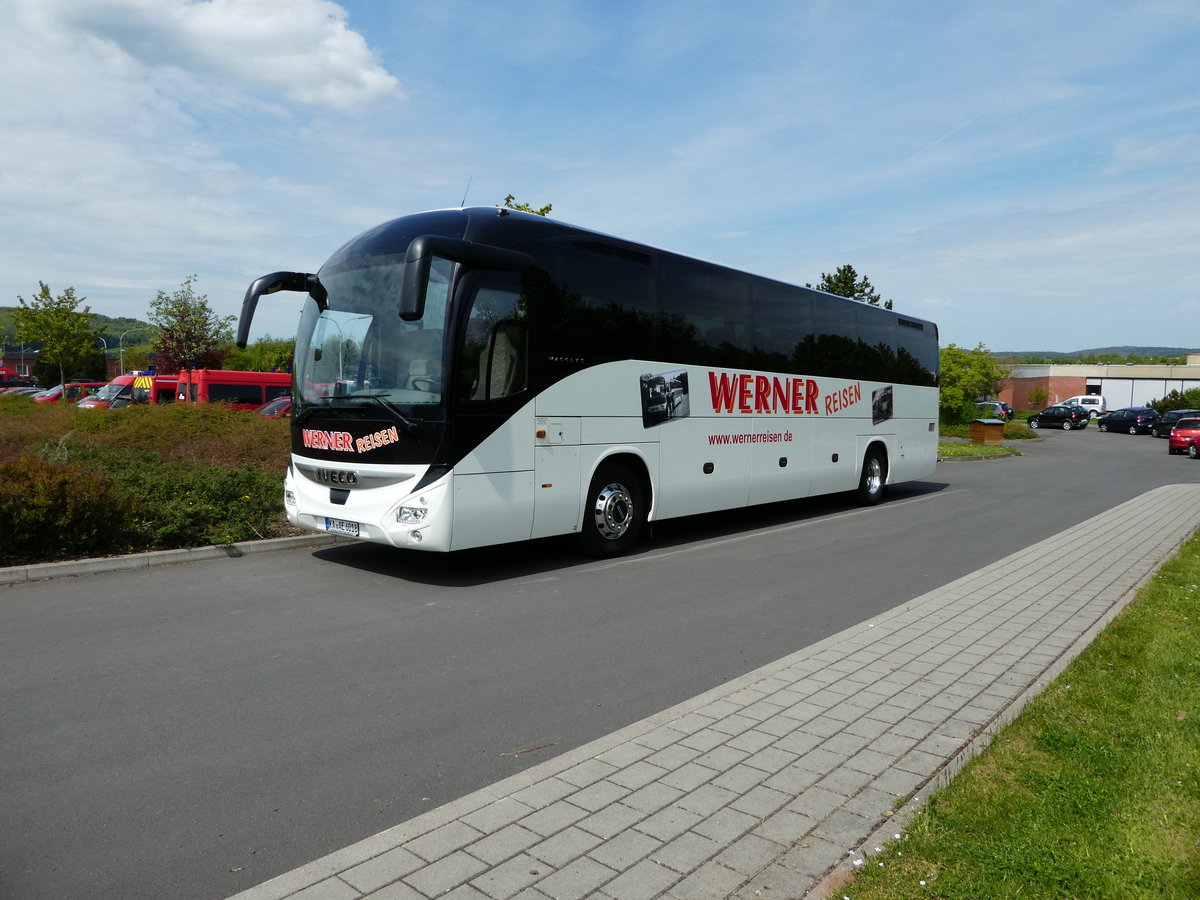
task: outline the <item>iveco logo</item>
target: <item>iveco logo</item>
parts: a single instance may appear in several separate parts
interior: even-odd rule
[[[315,470],[316,480],[324,483],[354,486],[358,484],[358,473],[353,471],[334,470],[330,469],[319,468]]]

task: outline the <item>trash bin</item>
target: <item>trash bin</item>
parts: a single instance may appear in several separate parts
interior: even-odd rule
[[[1004,435],[1004,421],[999,419],[975,419],[970,423],[968,433],[970,441],[977,443],[998,443],[1003,441]]]

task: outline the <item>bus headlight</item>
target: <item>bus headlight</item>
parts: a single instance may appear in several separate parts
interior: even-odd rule
[[[400,524],[414,526],[424,524],[428,517],[428,508],[421,506],[401,506],[397,512],[397,522]]]

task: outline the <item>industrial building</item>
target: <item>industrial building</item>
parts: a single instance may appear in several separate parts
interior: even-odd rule
[[[1173,391],[1183,391],[1200,388],[1200,353],[1188,355],[1185,365],[1146,365],[1020,364],[1013,366],[1009,380],[1000,390],[998,399],[1022,410],[1042,407],[1028,399],[1032,391],[1045,390],[1048,405],[1079,395],[1096,394],[1104,397],[1108,409],[1147,405]]]

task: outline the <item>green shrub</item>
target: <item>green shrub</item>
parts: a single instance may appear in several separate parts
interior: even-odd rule
[[[0,479],[0,516],[7,533],[0,543],[0,566],[113,553],[209,545],[278,536],[291,532],[283,514],[282,482],[289,456],[289,423],[219,406],[174,404],[109,410],[80,410],[70,404],[0,403],[0,462],[6,469]]]
[[[82,446],[66,442],[46,447],[44,451],[91,470],[105,472],[115,494],[133,503],[128,523],[136,550],[163,549],[225,543],[267,537],[282,508],[281,473],[264,471],[257,463],[247,463],[237,468],[210,467],[185,460],[164,460],[155,452],[143,449],[102,445]]]
[[[1185,391],[1173,390],[1161,398],[1153,400],[1147,405],[1151,407],[1161,414],[1167,412],[1180,409],[1195,409],[1200,408],[1200,388],[1195,388]]]
[[[105,478],[74,465],[61,465],[30,456],[0,464],[0,521],[5,532],[0,544],[0,566],[101,555],[119,551],[125,539],[125,530],[132,503],[115,492]]]

